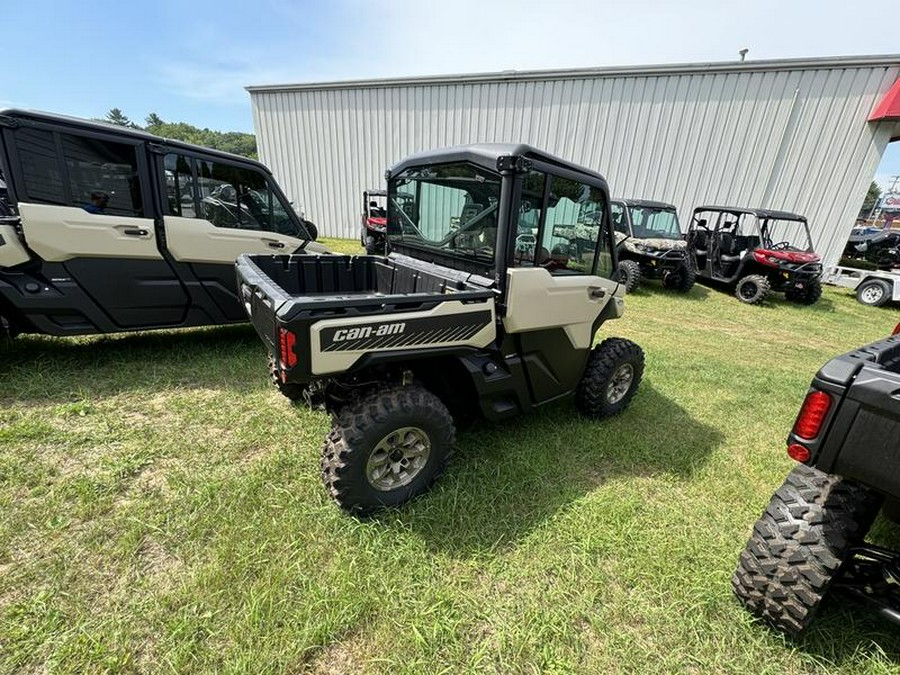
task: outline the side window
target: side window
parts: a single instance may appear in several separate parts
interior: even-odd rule
[[[137,164],[136,146],[68,134],[61,134],[62,150],[68,176],[72,205],[87,206],[92,203],[92,193],[105,193],[110,198],[102,213],[138,217],[144,216],[141,188]]]
[[[24,182],[24,188],[17,186],[18,198],[41,203],[66,204],[67,202],[54,134],[48,131],[23,127],[16,130],[14,136],[18,158]]]
[[[553,274],[596,274],[607,277],[612,276],[612,263],[608,225],[604,217],[605,204],[602,191],[598,188],[556,176],[551,178],[549,203],[545,216],[545,221],[537,257],[538,263]],[[598,239],[600,239],[600,258],[596,260]]]
[[[610,207],[612,218],[612,223],[614,231],[619,234],[629,236],[627,218],[623,205],[619,203],[611,203]],[[617,237],[617,241],[621,238]]]
[[[268,179],[263,173],[251,168],[199,159],[195,159],[197,170],[197,186],[199,201],[198,217],[206,220],[218,227],[247,229],[274,232],[291,236],[304,236],[296,222],[270,186]]]
[[[164,159],[165,181],[165,187],[169,214],[189,218],[197,218],[195,202],[191,160],[183,155],[167,154]]]
[[[531,171],[524,177],[518,216],[514,250],[513,266],[524,267],[530,267],[534,265],[537,248],[537,241],[543,206],[543,200],[546,178],[546,173]]]

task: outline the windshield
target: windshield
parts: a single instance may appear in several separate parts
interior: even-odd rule
[[[806,221],[774,219],[764,219],[759,222],[763,248],[771,250],[788,250],[812,252],[813,246]]]
[[[631,206],[630,211],[632,223],[633,237],[640,238],[680,239],[682,235],[675,210],[644,206]]]
[[[388,225],[389,236],[394,240],[401,240],[404,245],[420,246],[478,259],[487,263],[493,263],[497,228],[497,216],[500,193],[500,176],[464,163],[409,168],[389,182]]]

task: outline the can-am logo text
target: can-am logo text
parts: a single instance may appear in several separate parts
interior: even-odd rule
[[[372,326],[365,326],[350,328],[339,329],[335,331],[333,338],[333,342],[342,342],[373,337],[378,337],[402,334],[405,329],[405,323],[393,323],[380,325],[376,328]]]

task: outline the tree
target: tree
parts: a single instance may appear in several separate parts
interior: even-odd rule
[[[861,215],[867,217],[877,203],[881,196],[882,190],[875,181],[872,181],[869,187],[861,209]]]
[[[155,113],[151,113],[145,118],[146,128],[148,130],[158,127],[164,124],[164,121]]]
[[[115,125],[131,128],[138,128],[123,112],[120,108],[113,108],[106,113],[105,121]]]

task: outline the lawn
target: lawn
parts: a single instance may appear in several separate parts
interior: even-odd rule
[[[22,337],[0,357],[0,672],[495,673],[581,672],[884,673],[900,669],[900,631],[856,609],[830,605],[803,641],[790,641],[751,620],[732,597],[728,580],[754,521],[792,464],[783,441],[814,371],[831,356],[882,336],[897,322],[897,311],[865,309],[845,291],[828,289],[820,305],[806,309],[775,300],[763,307],[745,307],[730,296],[698,286],[685,297],[651,286],[628,297],[626,316],[602,331],[636,340],[648,354],[644,383],[628,412],[603,424],[584,421],[567,402],[501,425],[480,424],[460,434],[456,459],[432,491],[407,507],[364,521],[345,516],[329,501],[318,479],[318,451],[330,421],[325,414],[293,406],[268,384],[263,347],[249,326],[71,340]],[[876,540],[899,543],[891,528],[879,522]]]

